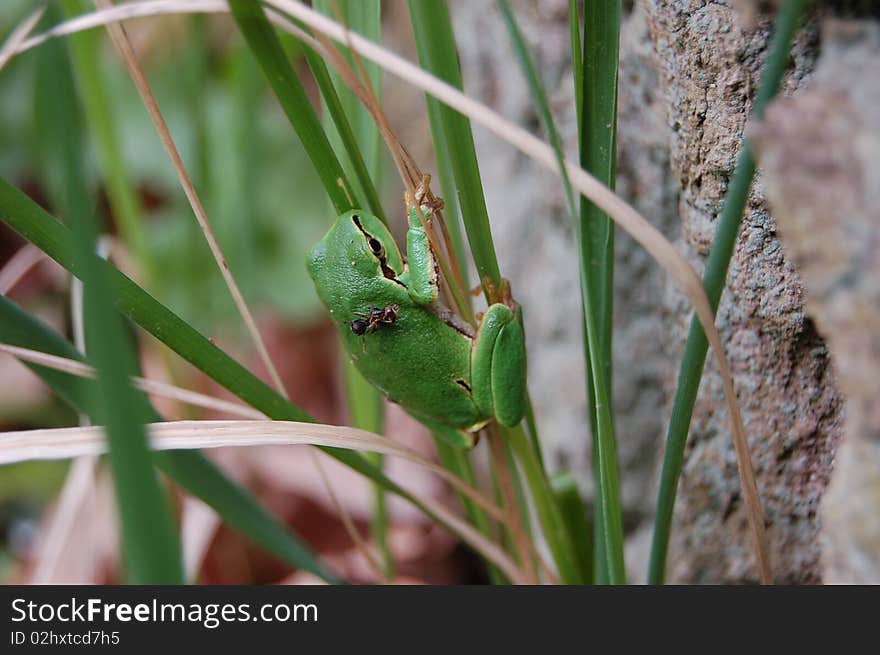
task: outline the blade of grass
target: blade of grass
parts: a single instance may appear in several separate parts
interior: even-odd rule
[[[6,295],[34,268],[46,258],[45,254],[32,244],[25,244],[7,261],[0,272],[0,295]]]
[[[123,158],[116,132],[116,120],[99,64],[100,42],[99,32],[89,31],[71,36],[69,40],[73,66],[83,103],[90,130],[93,134],[101,167],[106,178],[108,199],[122,238],[140,266],[145,286],[149,289],[153,281],[155,268],[141,223],[139,200],[136,195]],[[81,0],[64,0],[63,5],[66,16],[71,17],[80,13],[84,8]]]
[[[580,20],[577,0],[569,0],[569,20],[572,67],[577,121],[579,127],[582,123],[583,99],[583,72],[582,47],[580,33]]]
[[[508,460],[505,444],[502,440],[499,425],[491,422],[483,431],[489,446],[496,487],[496,493],[506,514],[508,528],[505,535],[509,538],[508,548],[514,555],[524,570],[527,584],[537,584],[538,578],[537,563],[531,558],[528,547],[529,537],[525,528],[524,513],[518,502],[511,472],[513,468]]]
[[[494,289],[499,289],[502,281],[494,248],[470,123],[466,117],[447,105],[439,105],[439,124],[443,132],[434,136],[445,137],[445,151],[449,157],[457,192],[458,201],[476,268],[489,303],[496,301]],[[420,62],[423,67],[456,88],[462,88],[461,72],[450,17],[445,2],[422,2],[410,0],[409,7]],[[567,541],[551,545],[561,577],[566,580],[564,571],[573,572],[564,554],[568,547]],[[538,483],[537,477],[527,475],[526,478],[533,495],[543,495],[549,503],[555,502],[533,486]],[[559,532],[544,524],[545,534],[550,541],[559,539]],[[533,434],[532,450],[540,452],[536,434]],[[538,514],[546,519],[549,514]],[[444,152],[443,145],[439,151]]]
[[[373,450],[410,459],[435,472],[445,474],[448,479],[453,479],[445,470],[413,452],[395,445],[387,439],[348,427],[273,421],[177,421],[150,425],[151,447],[161,450],[172,450],[196,448],[244,447],[256,445],[321,445],[328,447],[358,450]],[[32,430],[21,432],[5,432],[0,443],[0,463],[11,463],[35,459],[58,459],[100,453],[107,449],[102,437],[103,426]],[[439,521],[449,525],[469,543],[504,570],[512,579],[519,583],[524,579],[521,572],[497,545],[487,540],[469,525],[432,500],[425,503],[436,513]]]
[[[259,63],[289,120],[314,166],[337,213],[342,213],[353,208],[351,188],[302,85],[290,65],[278,39],[261,6],[252,0],[229,0],[229,7],[237,24],[253,54]]]
[[[455,253],[458,262],[466,262],[468,254],[462,229],[462,218],[448,142],[441,113],[441,104],[428,93],[425,97],[435,156],[445,206],[444,208],[447,226]],[[423,39],[415,39],[419,60],[424,62],[428,56]],[[471,288],[468,269],[465,265],[460,272],[465,289]]]
[[[488,298],[489,294],[485,284],[487,279],[498,289],[501,284],[501,277],[490,229],[489,221],[470,123],[466,117],[446,105],[440,105],[440,119],[451,164],[461,211],[478,274]],[[445,2],[422,2],[418,0],[409,0],[409,9],[420,62],[424,68],[457,88],[462,88],[462,80],[450,17]]]
[[[594,444],[598,462],[598,496],[601,500],[601,534],[610,583],[625,584],[625,569],[623,555],[623,533],[619,494],[618,469],[608,386],[605,381],[601,356],[601,333],[598,327],[595,287],[591,278],[591,271],[582,246],[579,271],[586,341],[585,346],[586,369],[590,372],[590,379],[595,382],[592,386],[591,407],[596,419]],[[584,244],[583,234],[589,227],[578,222],[572,186],[564,166],[564,156],[560,139],[553,120],[546,94],[512,10],[506,0],[498,0],[498,4],[510,34],[514,49],[528,83],[561,170],[569,212],[580,244]]]
[[[446,224],[458,263],[468,261],[468,251],[462,231],[462,219],[458,197],[456,190],[452,165],[440,112],[440,105],[437,100],[426,94],[427,108],[437,167],[443,196]],[[465,289],[471,288],[468,269],[465,265],[460,272]]]
[[[618,60],[620,20],[620,0],[600,0],[585,4],[583,41],[573,42],[572,56],[580,55],[581,59],[574,72],[580,74],[580,87],[576,93],[579,139],[579,159],[581,166],[613,191],[615,181]],[[593,472],[597,479],[601,476],[600,435],[603,423],[611,428],[613,437],[611,349],[612,345],[614,234],[613,224],[607,214],[586,198],[580,197],[580,254],[583,266],[587,268],[587,277],[594,302],[591,313],[598,335],[600,369],[588,369],[587,379],[593,451]],[[595,491],[595,565],[596,583],[603,584],[610,582],[605,510],[605,490],[600,484]],[[598,374],[602,375],[601,383],[608,398],[600,399]],[[596,407],[608,408],[609,417],[598,416]]]
[[[573,550],[573,546],[545,473],[522,427],[513,428],[503,428],[502,433],[518,460],[533,498],[538,519],[557,567],[560,579],[563,584],[583,584]]]
[[[282,396],[286,395],[282,381],[269,355],[263,339],[221,249],[198,194],[155,98],[125,29],[122,24],[108,24],[107,29],[114,47],[124,63],[135,86],[162,145],[168,157],[222,277],[255,348],[270,377]],[[100,8],[113,8],[112,0],[93,0]],[[202,164],[201,169],[207,168]]]
[[[344,356],[343,361],[346,398],[350,425],[378,434],[383,433],[383,398],[374,387],[367,382],[354,366],[350,359]],[[393,558],[388,541],[389,518],[387,512],[386,496],[383,487],[375,482],[372,486],[374,499],[371,532],[382,559],[382,574],[389,579],[393,579],[395,575]],[[377,453],[372,453],[365,456],[378,469],[383,469],[383,456]]]
[[[152,454],[158,467],[180,486],[212,507],[229,526],[245,534],[261,547],[296,568],[306,570],[331,583],[339,582],[338,578],[327,571],[298,536],[290,532],[267,513],[247,491],[229,479],[211,462],[197,451],[171,451]],[[79,362],[85,361],[79,352],[58,334],[25,312],[4,297],[0,297],[0,340],[6,343],[47,353]],[[82,413],[91,413],[96,394],[94,381],[43,366],[26,362],[27,366],[37,374],[51,389],[75,410]],[[163,419],[148,402],[143,401],[138,409],[143,422],[157,422]]]
[[[310,48],[304,47],[303,52],[313,76],[319,88],[327,110],[353,170],[362,195],[366,200],[366,205],[374,215],[387,224],[387,219],[376,189],[373,179],[365,161],[356,137],[332,81],[326,66],[320,56]]]
[[[81,156],[83,148],[78,104],[64,44],[55,40],[41,52],[38,76],[38,128],[53,151],[46,156],[59,160],[63,184],[59,205],[73,227],[73,255],[80,263],[81,276],[85,289],[84,312],[88,349],[95,363],[97,395],[90,416],[93,421],[105,425],[120,521],[126,581],[137,584],[181,584],[183,580],[180,549],[169,501],[160,485],[149,456],[146,433],[135,408],[146,400],[129,384],[129,375],[135,368],[131,345],[126,339],[122,322],[112,308],[112,291],[104,269],[96,264],[94,254],[99,228],[92,212]]]
[[[244,404],[224,400],[211,396],[154,380],[133,376],[130,381],[136,388],[148,395],[168,399],[243,418],[261,419],[265,417],[262,413]],[[19,359],[81,377],[94,378],[94,369],[86,364],[65,358],[0,342],[0,351],[12,355]]]
[[[150,296],[110,264],[94,257],[104,267],[112,283],[117,310],[139,325],[225,388],[270,418],[277,420],[315,422],[308,414],[285,399],[177,316]],[[18,190],[0,177],[0,219],[40,248],[61,265],[77,275],[79,264],[73,259],[69,231]],[[428,499],[414,495],[387,477],[360,454],[337,448],[321,448],[325,452],[366,477],[383,485],[386,490],[403,498],[462,538],[481,544],[486,540],[443,507]]]
[[[306,47],[307,60],[321,91],[330,120],[325,120],[325,128],[334,145],[342,145],[348,160],[347,170],[355,171],[354,178],[362,189],[361,197],[366,198],[367,204],[374,213],[373,206],[381,204],[375,190],[381,178],[381,139],[379,131],[369,113],[356,96],[336,73],[329,72],[318,54]],[[329,16],[334,16],[336,7],[341,13],[342,20],[353,30],[377,41],[381,40],[381,4],[379,0],[315,0],[314,8]],[[370,84],[377,98],[381,97],[380,67],[373,63],[365,64]],[[343,52],[350,64],[354,63],[350,54],[343,48]],[[377,216],[385,220],[381,209]],[[326,75],[329,85],[323,80]]]
[[[569,473],[561,473],[551,478],[551,486],[574,546],[576,561],[580,571],[582,580],[586,584],[593,584],[594,579],[593,570],[594,563],[593,556],[593,531],[586,508],[578,490],[574,477]]]
[[[585,4],[582,72],[583,78],[581,122],[579,126],[581,166],[611,190],[615,188],[619,40],[620,36],[621,0],[600,0]],[[610,401],[612,374],[611,354],[613,306],[614,224],[606,213],[586,198],[581,198],[582,237],[588,241],[586,252],[589,256],[591,269],[588,276],[594,288],[596,318],[600,337],[601,359]]]
[[[680,370],[667,437],[661,473],[651,550],[648,579],[649,584],[663,584],[675,500],[690,423],[708,348],[708,342],[700,323],[694,319],[691,323]],[[716,312],[725,284],[729,266],[756,166],[748,143],[744,138],[741,147],[703,276],[703,284],[713,312]],[[809,0],[786,0],[779,11],[767,59],[751,111],[751,118],[759,119],[767,105],[776,94],[788,63],[791,43]]]
[[[39,23],[45,12],[46,7],[38,7],[20,24],[15,28],[4,43],[0,47],[0,70],[2,70],[8,62],[14,55],[19,45],[23,42]]]
[[[476,486],[476,480],[470,460],[466,452],[460,448],[456,448],[448,444],[446,440],[436,434],[432,434],[439,460],[445,468],[449,470],[469,484]],[[492,538],[493,533],[491,524],[486,512],[461,493],[455,493],[465,512],[468,521],[487,537]],[[499,569],[491,563],[487,563],[489,580],[493,584],[506,584],[507,580]]]

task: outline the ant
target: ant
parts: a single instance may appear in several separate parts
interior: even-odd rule
[[[378,308],[371,305],[367,313],[357,312],[354,315],[360,317],[350,322],[350,327],[353,333],[364,338],[364,352],[365,350],[365,335],[373,332],[383,324],[390,325],[395,323],[397,319],[398,305],[392,305],[382,308]]]

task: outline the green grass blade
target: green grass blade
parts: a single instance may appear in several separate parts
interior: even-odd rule
[[[378,184],[381,178],[382,140],[378,129],[371,115],[356,96],[335,72],[329,72],[320,57],[309,48],[305,48],[306,57],[321,92],[331,122],[325,121],[328,134],[334,144],[341,142],[348,160],[347,170],[352,170],[368,206],[375,215],[387,223],[374,184]],[[335,19],[334,7],[338,7],[346,24],[353,31],[377,42],[381,41],[381,3],[377,0],[316,0],[314,8]],[[363,66],[376,97],[381,99],[381,68],[371,61],[364,61]],[[359,70],[347,48],[342,47],[341,51],[355,72]]]
[[[316,555],[300,536],[280,523],[268,513],[248,491],[227,477],[208,459],[198,451],[181,451],[154,452],[154,458],[160,469],[179,485],[214,509],[226,524],[249,537],[257,545],[278,557],[292,567],[312,573],[330,584],[342,584],[341,580],[320,563]]]
[[[581,163],[584,168],[612,190],[615,186],[618,74],[621,0],[602,0],[586,3],[584,19],[583,60],[582,121],[580,127]],[[610,399],[611,377],[611,349],[613,305],[614,224],[608,216],[592,203],[582,197],[582,223],[585,228],[582,236],[589,237],[591,261],[590,279],[594,286],[603,367]]]
[[[596,297],[586,260],[582,256],[580,269],[582,301],[586,340],[586,364],[592,381],[596,382],[592,387],[592,408],[598,408],[594,443],[597,447],[599,482],[602,512],[601,532],[610,583],[625,583],[625,570],[623,554],[623,533],[619,494],[618,469],[608,387],[605,383],[601,353],[601,333],[597,327],[599,323],[596,316]],[[553,120],[546,94],[514,15],[507,0],[497,0],[512,40],[515,53],[522,67],[543,123],[555,152],[562,174],[568,209],[577,233],[578,224],[573,191],[564,166],[564,156],[560,139]],[[587,227],[580,226],[581,237]]]
[[[439,460],[446,469],[452,472],[470,485],[477,487],[476,480],[470,460],[467,454],[464,450],[450,446],[444,438],[434,433],[433,437]],[[486,512],[469,498],[456,491],[455,495],[463,508],[468,521],[478,529],[485,536],[494,539],[490,521]],[[492,584],[507,584],[508,580],[498,568],[490,563],[486,563],[489,579]]]
[[[585,584],[593,584],[593,532],[586,507],[580,495],[574,477],[569,473],[562,473],[555,476],[551,479],[552,489],[572,540],[577,565],[580,571],[581,577]]]
[[[307,154],[312,162],[336,211],[342,213],[353,208],[353,196],[352,189],[301,83],[289,63],[277,36],[260,5],[252,0],[230,0],[229,5],[235,20],[249,47],[262,68],[286,115],[301,141]]]
[[[348,357],[343,357],[345,389],[348,414],[348,424],[380,435],[383,431],[383,397],[359,372]],[[384,488],[379,484],[373,483],[374,504],[371,525],[371,533],[381,555],[384,575],[391,580],[395,576],[393,559],[387,537],[389,522]],[[383,455],[376,453],[365,454],[371,463],[381,470],[383,466]]]
[[[153,452],[153,458],[158,467],[176,483],[213,508],[225,523],[245,535],[267,551],[293,567],[311,572],[331,584],[339,582],[338,578],[324,568],[301,538],[274,519],[249,492],[224,475],[213,463],[198,451],[179,451]],[[0,296],[0,342],[85,362],[85,358],[68,341],[4,297]],[[26,363],[54,392],[79,413],[90,413],[95,396],[94,381],[36,365]],[[144,422],[156,422],[164,420],[144,398],[140,409]]]
[[[580,90],[576,95],[579,124],[579,155],[581,165],[611,189],[615,185],[618,63],[620,19],[620,0],[601,0],[584,5],[584,39],[573,44],[573,58],[580,49],[581,63],[574,69],[581,74]],[[613,303],[613,276],[614,226],[608,216],[587,199],[582,197],[580,211],[580,253],[593,301],[591,314],[597,333],[599,369],[592,367],[588,370],[587,381],[590,398],[590,417],[594,458],[593,469],[597,479],[601,478],[604,469],[600,460],[603,443],[602,430],[612,435],[612,439],[605,439],[606,449],[614,447],[613,432],[611,362]],[[605,485],[598,485],[596,491],[595,514],[595,579],[598,584],[613,582],[614,576],[610,570],[613,554],[608,551],[609,536],[606,527],[610,524],[604,510],[617,504],[616,499],[607,499]],[[596,407],[609,408],[603,417],[597,414]]]
[[[666,560],[675,500],[690,423],[708,348],[706,337],[698,321],[694,319],[691,323],[679,374],[664,456],[652,540],[648,582],[652,584],[662,584],[664,580]],[[755,170],[755,163],[748,143],[743,140],[706,266],[703,282],[706,293],[715,312],[726,282],[727,273]],[[788,63],[791,43],[809,0],[786,0],[779,12],[767,59],[751,112],[751,117],[757,119],[761,117],[766,106],[776,94]]]
[[[564,584],[580,584],[584,582],[576,562],[571,539],[547,477],[521,426],[514,428],[503,428],[502,434],[519,461],[534,502],[538,519],[558,570],[560,581]]]
[[[71,59],[89,127],[95,142],[100,166],[106,179],[108,200],[124,243],[140,265],[146,286],[150,286],[155,277],[155,265],[147,244],[146,235],[141,222],[140,203],[127,170],[117,135],[117,122],[100,66],[100,56],[101,34],[91,29],[69,36]],[[64,0],[63,5],[67,18],[82,13],[84,8],[81,0]]]
[[[577,123],[579,127],[582,123],[583,101],[583,72],[582,47],[580,33],[580,20],[577,0],[569,0],[569,16],[570,38],[572,57],[572,65]]]
[[[126,581],[136,584],[181,584],[183,580],[180,546],[168,499],[161,487],[150,457],[145,428],[137,410],[144,396],[130,384],[129,375],[135,368],[135,359],[121,320],[112,307],[112,290],[104,268],[98,265],[94,254],[100,226],[94,216],[84,175],[83,146],[78,104],[64,42],[52,41],[40,52],[36,117],[48,151],[45,156],[59,162],[62,181],[60,197],[55,201],[72,226],[73,255],[80,263],[80,274],[85,290],[84,311],[87,348],[97,373],[94,401],[90,415],[93,422],[104,425],[109,447],[109,455],[117,501]]]
[[[481,281],[487,279],[497,286],[501,284],[501,277],[490,229],[489,221],[470,123],[466,117],[445,105],[440,105],[439,112],[457,190],[459,204],[474,261]],[[420,0],[410,0],[409,7],[421,65],[428,71],[457,88],[463,88],[456,47],[449,14],[445,2],[424,2]]]
[[[362,196],[371,212],[387,225],[387,219],[370,172],[365,161],[356,137],[338,95],[326,66],[321,58],[309,48],[303,48],[304,55],[321,93],[329,116],[332,120],[336,133],[342,144],[355,175],[354,179],[358,182],[359,192],[358,197]]]

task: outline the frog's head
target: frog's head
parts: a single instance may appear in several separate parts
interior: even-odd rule
[[[341,291],[349,285],[358,286],[369,280],[385,278],[394,279],[403,273],[404,263],[399,250],[386,226],[376,217],[364,211],[356,210],[340,215],[323,239],[311,250],[308,261],[308,270],[323,300],[327,303],[326,294]]]

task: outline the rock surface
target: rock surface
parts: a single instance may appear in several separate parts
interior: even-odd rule
[[[831,347],[841,388],[847,399],[846,436],[837,451],[834,473],[821,507],[824,581],[836,583],[880,583],[880,352],[880,121],[880,78],[876,75],[880,57],[880,23],[829,21],[823,25],[823,51],[810,87],[796,97],[775,102],[752,136],[766,174],[768,194],[778,219],[785,248],[805,277],[808,293],[808,311]]]
[[[787,583],[819,582],[818,504],[829,477],[834,445],[840,430],[840,399],[829,372],[827,348],[804,313],[803,285],[795,269],[785,258],[758,177],[747,206],[717,319],[734,372],[764,508],[776,580]],[[684,235],[682,246],[700,271],[710,246],[766,51],[771,22],[757,15],[747,25],[733,8],[717,3],[650,0],[646,3],[652,38],[661,67],[668,108],[672,164],[681,192],[679,209]],[[710,360],[694,413],[676,508],[667,577],[678,582],[751,582],[756,580],[720,381]],[[790,93],[805,82],[813,67],[817,43],[815,27],[809,25],[797,37],[782,93]],[[680,301],[670,307],[677,330],[670,332],[669,354],[678,361],[689,311]]]

